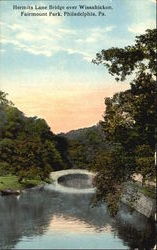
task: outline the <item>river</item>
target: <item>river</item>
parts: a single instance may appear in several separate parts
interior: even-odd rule
[[[98,207],[92,207],[91,203],[92,193],[66,193],[57,191],[50,188],[41,189],[31,189],[23,192],[20,197],[12,196],[0,196],[0,249],[56,249],[101,249],[150,249],[154,246],[155,232],[155,228],[154,223],[138,213],[134,211],[129,211],[127,207],[122,206],[115,218],[110,217],[105,204]]]

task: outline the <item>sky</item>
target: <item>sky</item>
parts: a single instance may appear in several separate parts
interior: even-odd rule
[[[9,94],[8,97],[26,116],[36,116],[45,119],[54,133],[65,132],[79,128],[88,127],[98,123],[102,119],[105,108],[104,103],[104,98],[112,95],[116,92],[126,90],[129,86],[128,82],[118,83],[114,79],[103,66],[94,65],[91,61],[99,51],[113,47],[124,47],[128,45],[134,44],[135,36],[142,34],[149,28],[155,28],[156,14],[156,0],[72,0],[28,1],[1,0],[0,5],[0,89]],[[43,17],[35,16],[20,16],[21,10],[13,10],[13,5],[24,6],[49,6],[50,4],[54,6],[78,6],[79,4],[112,6],[112,10],[105,11],[106,16],[89,17],[55,16],[47,16]],[[35,12],[35,10],[27,10],[24,12]]]

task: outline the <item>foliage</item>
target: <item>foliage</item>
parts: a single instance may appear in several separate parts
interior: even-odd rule
[[[154,163],[154,155],[152,150],[150,146],[148,145],[138,145],[135,151],[135,160],[137,168],[137,172],[141,174],[143,177],[143,182],[144,182],[146,178],[155,176],[156,173]]]
[[[14,105],[13,104],[13,103],[7,99],[7,96],[8,94],[0,90],[0,106]]]
[[[110,148],[97,156],[95,162],[95,169],[97,172],[97,174],[94,180],[94,185],[96,186],[97,190],[95,198],[95,202],[96,204],[100,202],[101,201],[106,201],[109,209],[113,216],[114,215],[115,215],[118,209],[118,203],[123,187],[124,183],[128,180],[130,174],[131,168],[132,159],[128,158],[123,148],[119,145],[115,145],[114,147]]]
[[[127,46],[124,48],[116,48],[116,47],[106,50],[102,50],[101,53],[97,53],[96,55],[96,59],[93,60],[94,63],[99,64],[103,64],[108,70],[111,75],[116,75],[116,80],[119,81],[119,80],[123,81],[127,78],[125,77],[134,73],[137,73],[137,78],[143,71],[143,73],[150,72],[151,75],[156,75],[157,70],[157,66],[156,62],[157,58],[156,43],[157,29],[151,29],[153,30],[148,29],[145,34],[136,37],[135,43],[136,44],[131,46]]]
[[[56,148],[60,154],[65,164],[65,168],[68,168],[73,166],[70,160],[69,155],[69,143],[68,139],[65,136],[59,135],[55,136],[54,135],[54,139],[56,147]]]
[[[155,145],[154,131],[155,131],[157,115],[156,111],[157,91],[156,84],[157,60],[156,41],[157,29],[147,30],[145,34],[136,37],[135,45],[125,47],[124,49],[118,48],[112,48],[107,50],[103,50],[96,55],[96,59],[92,61],[97,64],[102,64],[108,68],[110,74],[116,76],[116,80],[125,80],[126,76],[131,75],[135,78],[131,81],[129,90],[115,94],[112,98],[106,98],[105,102],[106,106],[106,111],[104,119],[104,130],[111,140],[122,143],[122,141],[126,142],[125,144],[132,148],[132,140],[133,140],[135,146],[148,143],[153,150]],[[133,139],[127,142],[126,138]]]
[[[32,187],[34,186],[43,184],[44,182],[39,179],[35,178],[31,179],[27,179],[21,183],[20,184],[18,180],[19,178],[19,177],[15,175],[7,175],[5,176],[0,176],[0,190],[10,189],[13,190],[20,190],[24,188]],[[48,181],[47,179],[46,182]]]
[[[137,132],[136,131],[132,131],[132,127],[134,126],[134,121],[132,117],[128,111],[132,108],[130,106],[128,100],[130,96],[130,91],[127,91],[123,92],[117,93],[111,98],[106,98],[105,102],[106,106],[106,111],[104,117],[104,121],[100,122],[104,130],[107,139],[115,143],[120,143],[125,147],[131,149],[132,143],[134,146],[135,140],[138,136]]]
[[[22,189],[22,185],[18,182],[18,177],[16,176],[11,175],[7,175],[5,176],[1,176],[0,179],[0,190],[9,189],[15,190],[18,189]]]
[[[0,90],[0,114],[1,118],[0,123],[1,132],[0,135],[0,169],[1,173],[5,174],[9,173],[18,175],[20,183],[24,178],[32,178],[37,177],[43,180],[48,177],[50,172],[56,170],[64,169],[66,165],[65,162],[56,145],[56,136],[51,132],[50,128],[44,120],[36,117],[27,117],[9,101],[6,98],[6,94]]]
[[[71,165],[76,168],[94,169],[94,164],[95,156],[103,150],[109,146],[106,143],[105,137],[99,125],[97,126],[93,126],[88,128],[80,129],[73,131],[71,131],[63,135],[68,139],[69,143],[69,156],[71,161]]]
[[[3,163],[1,160],[0,165],[0,176],[4,176],[8,174],[9,174],[9,170],[10,166],[7,162],[3,161]]]
[[[141,193],[153,199],[156,199],[156,187],[148,185],[146,185],[142,186],[142,185],[136,182],[130,182],[129,184],[132,186]]]
[[[112,48],[107,50],[103,50],[97,54],[93,62],[97,64],[102,64],[107,67],[110,74],[114,76],[117,81],[124,81],[127,76],[132,77],[130,84],[130,89],[123,92],[117,93],[112,97],[105,99],[106,109],[104,116],[104,120],[101,124],[108,140],[115,144],[119,144],[123,148],[125,157],[132,160],[132,164],[129,164],[129,168],[124,168],[124,165],[118,164],[119,173],[117,170],[117,165],[112,162],[108,161],[104,158],[98,165],[101,166],[97,176],[96,186],[99,200],[108,200],[112,207],[113,207],[114,202],[107,197],[115,196],[115,191],[119,197],[120,196],[114,187],[119,184],[122,176],[123,181],[128,178],[129,173],[131,177],[131,172],[141,173],[144,178],[155,175],[155,171],[153,161],[153,153],[155,146],[155,139],[154,135],[157,115],[155,102],[157,94],[156,81],[155,81],[157,69],[157,60],[156,41],[157,30],[147,30],[145,34],[136,37],[135,44],[124,48]],[[111,177],[110,182],[106,181],[106,175]],[[118,156],[117,162],[121,163],[121,156]],[[128,171],[122,171],[122,169],[128,169]],[[105,170],[102,171],[103,165]]]

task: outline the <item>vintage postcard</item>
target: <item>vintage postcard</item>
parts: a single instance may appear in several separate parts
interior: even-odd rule
[[[154,164],[155,147],[155,129],[156,64],[156,0],[0,0],[0,249],[7,249],[155,249],[155,198],[156,172]]]

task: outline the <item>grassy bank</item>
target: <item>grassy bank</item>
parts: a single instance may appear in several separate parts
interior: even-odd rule
[[[0,190],[10,189],[13,190],[21,190],[23,189],[32,187],[43,184],[46,182],[50,182],[50,180],[45,180],[45,182],[38,179],[26,179],[21,183],[18,182],[18,177],[13,175],[9,175],[5,176],[0,176]]]
[[[156,199],[156,191],[155,187],[144,185],[143,186],[137,183],[138,182],[135,182],[131,183],[132,186],[136,188],[137,188],[137,190],[146,196],[147,196],[153,199]]]

